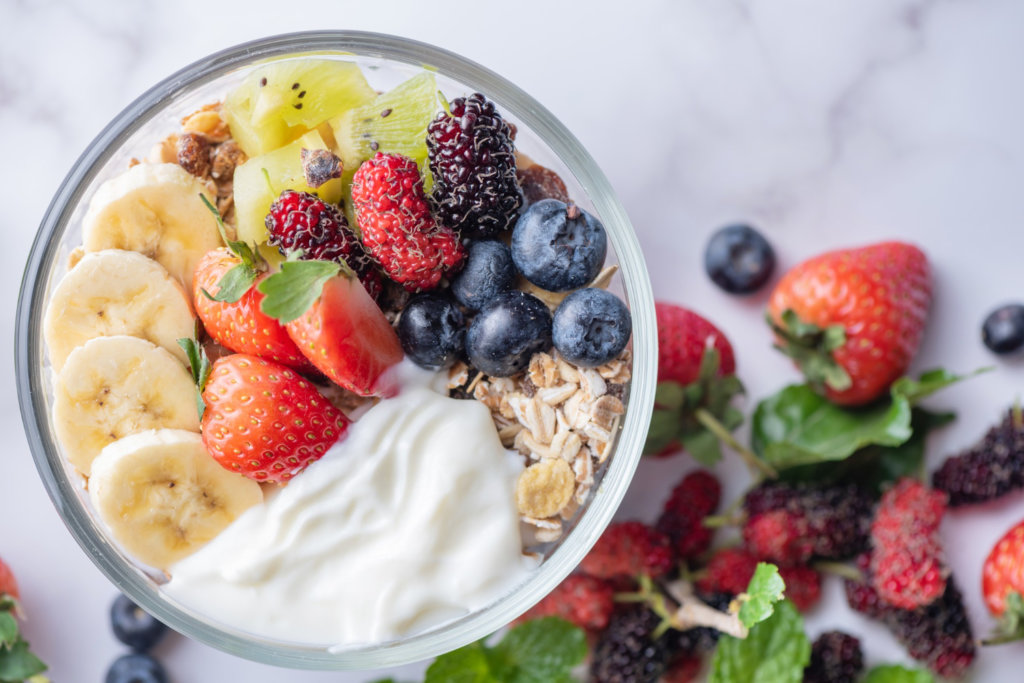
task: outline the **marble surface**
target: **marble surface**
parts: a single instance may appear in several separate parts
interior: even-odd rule
[[[276,32],[320,28],[350,28],[391,32],[441,45],[481,62],[524,88],[559,116],[597,158],[629,211],[648,259],[656,296],[692,306],[718,321],[737,346],[739,372],[754,400],[796,377],[786,360],[771,351],[760,317],[764,296],[738,301],[715,290],[702,273],[699,253],[709,233],[727,221],[752,220],[775,242],[783,268],[823,249],[890,238],[912,239],[925,247],[935,267],[937,302],[917,368],[939,365],[964,370],[995,363],[997,370],[934,398],[933,405],[958,410],[960,418],[930,442],[929,465],[978,437],[999,409],[1021,394],[1022,363],[993,360],[978,341],[978,324],[989,308],[1024,291],[1024,191],[1024,78],[1024,5],[1016,0],[686,0],[568,3],[526,0],[516,3],[306,1],[299,6],[253,0],[210,2],[3,0],[0,4],[0,129],[3,143],[0,272],[0,311],[12,329],[16,291],[38,220],[71,163],[107,120],[150,85],[179,67],[230,44]],[[0,551],[18,573],[30,619],[25,628],[36,651],[51,664],[54,681],[98,681],[121,649],[108,632],[106,611],[115,591],[77,547],[47,497],[30,458],[18,414],[10,331],[0,361],[7,388],[0,392],[0,425],[9,440],[0,481]],[[978,594],[981,560],[994,541],[1024,514],[1024,496],[985,509],[951,514],[945,526],[951,564],[965,589],[975,630],[983,635],[992,625]],[[157,650],[176,683],[214,681],[237,675],[254,682],[282,680],[283,671],[237,659],[183,638],[171,638]],[[829,582],[823,605],[807,620],[812,633],[837,624],[866,637],[869,661],[893,661],[904,656],[891,638],[844,608],[838,584]],[[678,457],[642,466],[621,516],[652,516],[669,483],[691,464]],[[1020,680],[1012,665],[1024,660],[1024,644],[983,652],[971,680],[992,683]],[[367,681],[369,674],[287,673],[288,681]],[[719,467],[731,495],[741,491],[745,477],[731,458]],[[409,680],[423,668],[411,665],[401,672]]]

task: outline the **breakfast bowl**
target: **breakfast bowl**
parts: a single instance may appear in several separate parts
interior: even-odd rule
[[[542,106],[517,87],[488,70],[448,51],[403,38],[363,32],[320,31],[270,37],[230,48],[192,64],[155,85],[119,114],[90,144],[62,183],[42,220],[24,273],[16,321],[16,369],[21,412],[32,454],[47,491],[72,535],[101,571],[126,595],[176,631],[235,655],[284,667],[312,669],[371,669],[425,659],[469,643],[501,628],[539,601],[575,568],[609,523],[625,493],[641,455],[654,398],[657,358],[653,299],[644,261],[628,218],[608,182],[579,142]],[[166,589],[173,574],[142,561],[97,517],[97,489],[75,464],[75,439],[61,436],[54,414],[59,371],[68,350],[57,351],[46,331],[49,307],[64,277],[82,261],[83,224],[94,219],[97,192],[140,160],[159,156],[168,136],[181,131],[180,121],[243,86],[257,70],[310,59],[356,66],[375,93],[383,93],[419,75],[428,73],[447,100],[482,92],[511,126],[520,163],[537,163],[560,177],[572,204],[600,220],[608,237],[601,283],[628,305],[632,325],[627,360],[630,378],[621,392],[622,415],[615,419],[607,446],[578,505],[562,512],[558,534],[538,534],[524,549],[533,563],[521,576],[483,604],[397,635],[344,644],[267,635],[223,617],[217,607],[182,599]],[[265,168],[261,170],[272,188],[274,182]],[[182,288],[191,290],[188,276]],[[366,590],[373,594],[369,576]]]

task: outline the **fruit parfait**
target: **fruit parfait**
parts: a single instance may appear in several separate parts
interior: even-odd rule
[[[161,602],[236,634],[337,653],[393,643],[464,621],[532,583],[590,506],[610,462],[631,396],[634,326],[605,226],[580,190],[570,191],[562,174],[528,157],[550,151],[517,144],[522,129],[488,97],[428,70],[405,68],[390,80],[350,59],[311,56],[267,62],[248,70],[171,126],[149,125],[146,154],[115,154],[79,215],[80,239],[53,278],[41,323],[52,388],[51,422],[67,476],[81,484],[81,500],[110,544],[156,584]]]

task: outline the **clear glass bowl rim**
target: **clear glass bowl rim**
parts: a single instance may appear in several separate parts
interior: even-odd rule
[[[653,405],[657,362],[655,316],[650,282],[640,248],[628,218],[611,185],[581,144],[550,112],[523,91],[495,73],[450,51],[406,38],[362,31],[312,31],[273,36],[233,46],[189,65],[153,86],[117,115],[86,148],[67,175],[45,213],[30,253],[20,290],[15,331],[16,379],[21,413],[30,449],[49,496],[73,536],[107,578],[148,611],[181,633],[232,654],[273,665],[305,669],[366,670],[426,659],[467,644],[499,629],[545,596],[578,564],[612,518],[627,489],[640,458]],[[604,222],[617,257],[633,319],[634,366],[628,407],[615,450],[599,492],[567,539],[519,588],[488,607],[448,625],[393,643],[337,652],[300,645],[288,645],[226,630],[169,604],[137,569],[121,558],[101,536],[77,496],[76,485],[66,475],[58,448],[51,438],[44,396],[41,324],[47,285],[66,227],[85,190],[112,155],[139,127],[180,96],[233,70],[262,60],[306,53],[352,54],[431,68],[489,96],[528,126],[571,170]]]

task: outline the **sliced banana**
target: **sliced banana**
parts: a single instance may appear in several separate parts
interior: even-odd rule
[[[57,377],[54,394],[53,425],[69,462],[86,477],[90,474],[92,461],[105,446],[123,437],[150,429],[169,428],[199,432],[196,387],[188,370],[166,350],[140,338],[122,335],[95,338],[71,352]]]
[[[147,431],[125,437],[108,445],[93,462],[88,486],[92,503],[100,518],[120,545],[138,560],[155,568],[164,569],[194,552],[211,540],[246,510],[262,501],[262,491],[258,483],[221,467],[207,452],[199,434],[181,430],[161,429]]]
[[[54,370],[59,372],[71,351],[91,339],[102,336],[126,335],[144,338],[168,350],[183,363],[187,363],[186,355],[176,342],[181,338],[194,336],[194,321],[189,298],[182,287],[159,263],[138,253],[120,250],[107,250],[88,254],[56,285],[44,317],[44,335]]]
[[[190,290],[196,265],[207,252],[222,245],[215,218],[199,197],[200,193],[214,201],[202,182],[176,164],[138,164],[122,174],[103,183],[94,194],[83,222],[83,238],[85,251],[92,252],[107,249],[120,249],[136,251],[157,261]]]

